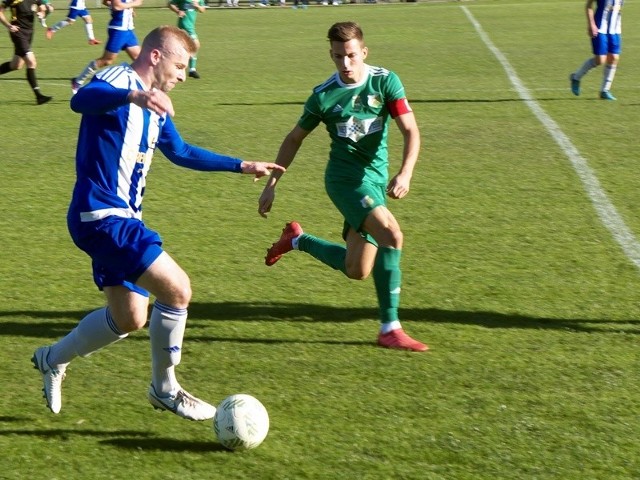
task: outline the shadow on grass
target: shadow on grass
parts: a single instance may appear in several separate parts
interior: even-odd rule
[[[208,327],[213,322],[238,321],[314,323],[346,323],[364,320],[377,320],[377,308],[335,307],[324,305],[295,303],[241,302],[200,303],[195,302],[189,306],[189,326],[191,330]],[[505,328],[566,330],[577,332],[602,332],[640,334],[640,320],[636,319],[619,320],[578,318],[572,319],[539,317],[478,311],[453,311],[425,308],[401,308],[400,313],[402,321],[425,322],[435,324],[450,324],[473,325],[489,328]],[[69,332],[88,311],[0,311],[0,336],[19,336],[43,338],[57,338]],[[240,340],[260,343],[279,343],[278,339]],[[230,338],[205,338],[214,341],[236,341]],[[13,317],[27,317],[19,320]],[[336,344],[343,344],[337,340]]]
[[[4,429],[0,428],[0,436],[12,435],[36,437],[40,438],[65,440],[75,436],[88,437],[123,437],[136,438],[151,437],[148,432],[128,430],[112,431],[101,430],[63,429],[47,429],[45,428],[37,430],[29,429]]]
[[[9,435],[16,436],[35,437],[44,439],[68,440],[74,437],[89,437],[104,438],[98,443],[129,450],[152,450],[182,452],[202,452],[229,451],[221,445],[213,441],[183,441],[172,438],[158,438],[147,432],[142,431],[126,430],[112,431],[72,429],[4,429],[0,428],[0,437]],[[12,422],[25,419],[20,419],[8,417],[0,417],[0,422]]]
[[[128,450],[144,450],[151,451],[153,450],[179,452],[201,452],[205,453],[209,452],[222,451],[232,453],[221,445],[213,441],[209,442],[205,441],[190,441],[178,440],[171,438],[147,438],[131,437],[127,438],[126,437],[102,440],[98,443],[108,445]]]
[[[126,430],[65,429],[18,429],[14,428],[8,429],[3,428],[2,424],[21,423],[29,420],[27,417],[0,415],[0,436],[15,436],[34,437],[44,439],[68,440],[74,437],[93,437],[100,438],[99,443],[129,450],[153,450],[183,452],[200,452],[229,451],[217,443],[205,441],[184,441],[171,438],[159,438],[146,431]]]

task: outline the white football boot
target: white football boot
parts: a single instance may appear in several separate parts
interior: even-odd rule
[[[51,367],[48,363],[47,358],[49,353],[50,347],[46,346],[37,349],[34,354],[31,360],[35,368],[39,370],[43,378],[43,396],[46,400],[48,408],[55,414],[59,413],[62,405],[61,396],[61,388],[62,382],[66,376],[65,372]]]
[[[160,397],[152,384],[148,391],[148,399],[152,406],[156,409],[169,411],[183,418],[190,420],[202,421],[211,419],[215,416],[216,408],[204,401],[193,396],[181,388],[176,394],[166,397]]]

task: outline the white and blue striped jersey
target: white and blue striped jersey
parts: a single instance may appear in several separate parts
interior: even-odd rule
[[[70,9],[85,10],[86,8],[86,4],[85,0],[71,0],[71,2],[69,6]]]
[[[128,97],[131,90],[148,90],[136,72],[127,63],[105,69],[96,74],[90,83],[78,90],[71,100],[71,108],[82,115],[76,154],[76,182],[69,210],[69,217],[82,222],[96,221],[112,216],[141,219],[143,202],[146,180],[156,146],[172,163],[196,170],[241,172],[241,160],[218,154],[184,142],[169,115],[162,116],[129,102]]]
[[[599,33],[604,34],[622,34],[621,17],[621,12],[624,0],[597,0],[597,7],[594,15],[594,19]]]
[[[133,8],[127,8],[120,10],[114,10],[111,6],[111,18],[107,28],[110,29],[125,31],[135,29],[133,20],[134,12]],[[124,3],[129,3],[129,0],[120,0]]]

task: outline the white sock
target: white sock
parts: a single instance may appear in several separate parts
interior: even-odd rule
[[[177,392],[181,388],[175,376],[175,366],[180,363],[182,346],[187,317],[187,309],[181,309],[165,305],[156,301],[152,310],[149,327],[152,361],[152,384],[158,394],[162,396],[168,396]]]
[[[58,22],[52,27],[52,30],[57,31],[69,25],[69,22],[65,20],[62,20]]]
[[[402,328],[401,324],[399,320],[394,320],[396,321],[381,323],[380,333],[385,334],[386,334],[394,330],[400,329]]]
[[[96,61],[94,60],[89,63],[78,77],[76,77],[76,81],[80,84],[82,85],[88,78],[95,74],[97,67]]]
[[[616,73],[617,65],[612,65],[606,64],[604,67],[603,80],[601,88],[601,91],[609,91]]]
[[[589,71],[597,66],[593,57],[590,57],[589,59],[585,61],[581,67],[574,73],[574,77],[576,80],[580,80]]]
[[[90,40],[94,40],[95,38],[94,34],[93,25],[92,23],[89,23],[85,24],[85,29],[87,37]]]
[[[93,353],[106,346],[116,342],[128,335],[119,331],[115,325],[108,309],[104,307],[90,313],[82,319],[72,331],[51,347],[48,360],[49,364],[63,370],[69,362],[78,356],[85,357]]]

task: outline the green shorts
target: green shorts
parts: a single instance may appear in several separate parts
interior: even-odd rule
[[[343,238],[346,239],[347,231],[351,228],[358,232],[370,243],[377,245],[377,242],[372,237],[362,230],[362,226],[366,218],[372,210],[379,206],[386,206],[386,185],[370,183],[360,183],[356,184],[345,182],[325,180],[325,187],[329,197],[336,207],[344,217],[345,221],[343,231]]]
[[[183,30],[194,40],[198,40],[198,36],[195,30],[195,26],[187,25],[182,25],[179,21],[178,26],[178,27]]]

